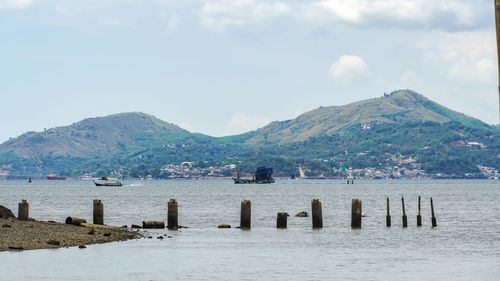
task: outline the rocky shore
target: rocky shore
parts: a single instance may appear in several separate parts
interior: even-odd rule
[[[87,224],[80,226],[76,226],[53,222],[29,221],[21,221],[14,218],[0,218],[0,251],[32,250],[35,249],[48,249],[78,246],[82,248],[86,245],[128,240],[138,238],[142,235],[124,228]]]

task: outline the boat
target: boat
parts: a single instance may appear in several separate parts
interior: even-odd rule
[[[116,180],[114,181],[108,181],[110,180],[106,177],[103,177],[98,180],[100,181],[93,180],[94,184],[97,186],[122,186],[122,183]]]
[[[237,184],[267,184],[274,183],[276,179],[272,178],[273,169],[274,168],[262,166],[264,167],[258,167],[255,172],[253,179],[249,179],[241,178],[239,172],[236,178],[233,178],[234,183]]]
[[[47,180],[65,180],[66,178],[67,177],[61,176],[59,176],[53,173],[49,173],[51,174],[47,175]]]

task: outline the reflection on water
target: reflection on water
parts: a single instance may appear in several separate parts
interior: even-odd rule
[[[0,182],[0,204],[17,211],[17,202],[26,198],[30,204],[30,215],[36,219],[62,221],[69,215],[92,219],[92,200],[96,198],[103,200],[105,211],[105,223],[113,225],[139,224],[144,220],[166,220],[166,209],[168,198],[175,197],[179,202],[179,224],[190,227],[181,231],[157,230],[157,234],[169,233],[172,239],[148,239],[91,246],[83,250],[75,248],[56,250],[27,251],[18,253],[0,253],[0,280],[441,280],[497,280],[500,275],[500,183],[493,181],[451,181],[359,182],[354,185],[347,185],[340,181],[279,181],[273,185],[237,185],[224,181],[156,181],[126,182],[124,187],[95,187],[91,182],[75,181],[26,183],[11,181]],[[244,199],[252,200],[252,231],[234,229],[220,230],[215,227],[222,223],[238,226],[240,202]],[[310,211],[310,200],[317,197],[322,201],[324,229],[311,230],[311,218],[297,218],[292,215],[303,210]],[[350,230],[350,204],[353,197],[363,199],[363,212],[367,214],[361,230]],[[288,230],[275,229],[276,213],[281,211],[289,212]],[[385,228],[385,199],[388,195],[391,199],[392,228]],[[409,227],[404,230],[401,226],[401,196],[405,197]],[[423,227],[416,228],[416,208],[418,195],[422,195],[422,211]],[[430,226],[430,195],[434,198],[438,227],[433,230]]]

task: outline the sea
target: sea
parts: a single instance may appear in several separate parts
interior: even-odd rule
[[[69,248],[15,252],[0,252],[0,280],[145,280],[432,280],[500,281],[500,180],[383,180],[357,181],[349,185],[340,180],[280,180],[270,185],[235,185],[229,180],[177,180],[125,181],[123,187],[96,187],[91,181],[77,180],[24,182],[26,181],[0,181],[0,203],[17,213],[17,204],[24,198],[30,203],[30,217],[39,220],[50,220],[62,222],[69,216],[82,217],[92,222],[92,204],[94,199],[102,199],[105,224],[117,226],[139,224],[144,220],[167,220],[167,202],[174,197],[179,203],[179,224],[188,228],[177,230],[152,230],[145,234],[153,239],[142,239],[89,246],[85,249]],[[319,199],[322,203],[323,229],[312,229],[312,217],[304,218],[293,216],[300,211],[311,212],[311,199]],[[239,229],[241,200],[252,200],[252,228],[248,230]],[[351,198],[361,199],[364,215],[361,229],[351,229]],[[287,229],[276,229],[277,212],[289,212]],[[416,227],[417,204],[419,195],[422,201],[422,227]],[[386,197],[390,198],[392,226],[386,227]],[[402,197],[404,197],[408,224],[407,229],[402,227]],[[432,228],[430,201],[433,197],[437,227]],[[231,224],[232,229],[217,229],[218,224]],[[164,235],[165,239],[156,239]]]

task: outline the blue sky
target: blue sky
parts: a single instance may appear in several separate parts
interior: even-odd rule
[[[260,127],[271,121],[288,119],[320,106],[338,105],[380,96],[395,89],[411,88],[444,105],[492,124],[498,122],[497,71],[493,0],[294,0],[290,1],[232,0],[88,0],[84,1],[50,0],[0,0],[0,118],[1,122],[0,142],[29,131],[71,124],[84,118],[131,111],[145,112],[190,130],[216,136],[235,134]]]

